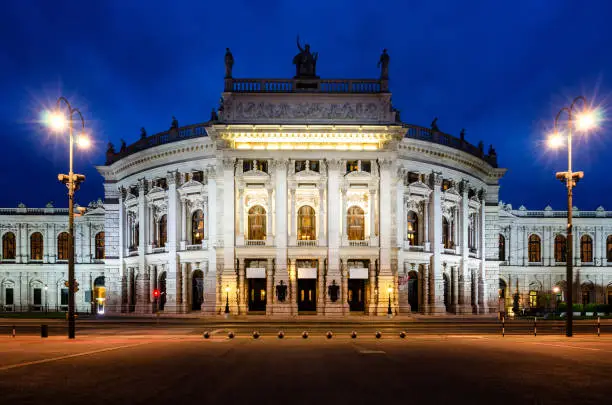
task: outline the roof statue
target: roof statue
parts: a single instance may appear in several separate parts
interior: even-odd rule
[[[218,121],[219,118],[217,113],[215,109],[216,108],[212,108],[211,114],[210,121]]]
[[[141,139],[143,139],[147,137],[147,133],[145,128],[143,127],[141,127],[140,131],[141,137]]]
[[[234,61],[233,55],[232,54],[229,48],[226,48],[225,59],[225,78],[232,78],[232,72]]]
[[[377,67],[381,68],[381,72],[380,79],[383,80],[387,80],[388,78],[388,71],[390,58],[387,52],[387,48],[383,49],[383,50],[378,63]]]
[[[179,126],[178,121],[175,116],[172,116],[172,120],[170,129],[178,129]]]
[[[300,52],[293,58],[293,62],[296,66],[296,78],[317,78],[316,73],[316,64],[318,57],[318,52],[310,53],[310,44],[305,44],[304,48],[300,45],[299,34],[297,37],[297,45]]]
[[[461,142],[465,142],[465,128],[462,128],[460,132],[460,138]]]
[[[438,117],[435,117],[431,124],[431,131],[434,132],[440,132],[438,125],[437,126]]]

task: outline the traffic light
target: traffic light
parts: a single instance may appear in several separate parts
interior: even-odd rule
[[[160,296],[160,292],[159,289],[154,289],[153,292],[153,296],[154,298],[158,298]]]

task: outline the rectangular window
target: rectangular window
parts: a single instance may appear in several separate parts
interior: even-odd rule
[[[244,160],[243,163],[243,172],[247,172],[253,170],[257,170],[262,171],[267,173],[268,171],[268,162],[264,160]]]
[[[409,172],[408,175],[408,184],[411,184],[419,181],[420,174],[413,172]]]
[[[306,170],[306,161],[302,161],[296,161],[295,164],[295,172],[297,173]]]
[[[33,291],[33,305],[38,306],[42,305],[42,289],[38,288],[34,288]]]
[[[530,307],[533,308],[537,308],[538,306],[538,295],[537,291],[532,291],[534,290],[530,291],[529,296]]]
[[[346,166],[346,172],[348,173],[353,172],[358,170],[358,162],[357,160],[353,160],[351,161],[347,161]]]
[[[371,173],[371,162],[368,160],[364,160],[362,161],[361,162],[361,170],[365,172]]]
[[[321,171],[320,170],[319,161],[317,160],[312,160],[310,161],[309,162],[310,166],[310,170],[317,172]]]
[[[200,182],[202,183],[204,179],[203,171],[196,171],[192,173],[192,179],[195,181]]]
[[[61,290],[60,305],[63,306],[67,306],[68,304],[68,291],[70,291],[66,288],[64,288],[62,289]]]
[[[12,288],[6,288],[5,291],[5,305],[14,305],[14,289]]]

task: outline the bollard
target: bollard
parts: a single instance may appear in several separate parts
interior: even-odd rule
[[[258,331],[254,331],[252,335],[254,339],[258,339],[260,336],[260,335]]]
[[[203,336],[205,339],[209,339],[210,337],[210,333],[207,331],[206,330],[203,334]]]
[[[305,339],[309,338],[308,337],[308,333],[309,332],[305,331],[302,333],[302,338]]]
[[[235,336],[234,332],[230,331],[228,334],[228,337],[231,339],[233,339]]]
[[[355,339],[356,337],[357,339],[357,333],[356,331],[352,331],[351,336],[351,338]]]
[[[404,339],[406,337],[406,333],[403,331],[401,331],[399,335],[400,337],[400,338]]]
[[[538,318],[534,317],[534,337],[537,336],[537,330],[536,319]]]
[[[375,337],[378,339],[380,339],[382,335],[380,331],[378,331],[375,333]]]
[[[600,318],[598,315],[597,322],[597,336],[600,337]]]
[[[505,337],[505,318],[506,317],[502,316],[502,337]]]
[[[41,338],[48,338],[48,325],[43,325],[45,324],[41,325]]]
[[[329,330],[326,334],[327,339],[331,339],[333,336],[332,332],[330,331]]]
[[[283,331],[279,331],[278,333],[278,337],[279,339],[283,339],[284,337],[284,333]]]
[[[15,338],[16,336],[16,329],[15,325],[13,325],[12,332],[12,337]]]

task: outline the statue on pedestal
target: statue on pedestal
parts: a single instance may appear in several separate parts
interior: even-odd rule
[[[304,48],[300,45],[299,34],[297,37],[297,45],[300,52],[293,58],[293,62],[296,66],[296,78],[317,78],[316,73],[316,64],[318,57],[318,52],[312,53],[310,51],[310,45],[306,43]]]
[[[141,127],[140,131],[141,133],[141,139],[143,139],[147,137],[147,133],[144,127]]]
[[[333,280],[331,285],[328,288],[328,292],[330,299],[332,302],[336,302],[338,300],[339,286],[337,285],[335,280]]]
[[[225,78],[232,78],[232,72],[234,61],[233,55],[232,54],[229,48],[226,48],[225,59]]]
[[[387,49],[383,49],[382,53],[378,62],[377,67],[381,68],[381,72],[380,79],[383,80],[387,80],[388,78],[388,71],[390,58],[387,52]]]
[[[172,120],[170,129],[178,129],[179,126],[178,121],[175,116],[172,116]]]
[[[438,117],[435,117],[431,124],[431,131],[434,132],[440,132],[438,125],[437,126]]]
[[[284,302],[286,298],[287,289],[287,285],[284,284],[283,280],[281,280],[279,284],[279,285],[276,286],[276,290],[277,298],[279,302]]]

